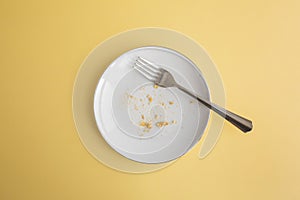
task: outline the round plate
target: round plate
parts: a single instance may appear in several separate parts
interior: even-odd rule
[[[145,163],[159,163],[171,161],[181,156],[189,150],[195,142],[200,139],[208,122],[209,112],[207,108],[176,88],[157,88],[143,76],[133,68],[134,63],[138,56],[148,59],[171,72],[175,78],[177,82],[194,92],[198,93],[205,99],[209,100],[209,94],[207,86],[202,76],[200,71],[195,64],[186,57],[178,52],[167,48],[152,46],[134,49],[125,53],[112,62],[101,77],[95,93],[94,105],[94,109],[96,121],[101,134],[110,146],[122,155],[132,160]]]

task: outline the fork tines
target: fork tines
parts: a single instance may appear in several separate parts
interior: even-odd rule
[[[138,57],[136,60],[135,65],[134,63],[134,68],[139,72],[146,78],[151,81],[155,82],[159,77],[161,73],[159,69],[156,65],[145,59],[141,57]]]

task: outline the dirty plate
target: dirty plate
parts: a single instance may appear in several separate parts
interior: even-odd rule
[[[100,132],[107,143],[116,151],[127,158],[138,162],[147,163],[159,163],[171,161],[183,155],[199,141],[204,131],[208,121],[209,115],[209,110],[195,100],[175,88],[162,88],[154,85],[133,69],[133,65],[137,57],[140,56],[157,64],[171,72],[178,83],[198,94],[209,101],[209,91],[205,81],[198,67],[186,57],[178,52],[168,48],[153,46],[148,46],[131,50],[125,53],[112,62],[107,68],[100,79],[95,92],[94,101],[94,112],[97,125]]]

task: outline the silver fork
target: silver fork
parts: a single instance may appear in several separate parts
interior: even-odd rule
[[[252,122],[249,120],[236,114],[229,111],[215,104],[200,97],[199,95],[195,94],[177,83],[174,78],[170,72],[164,69],[159,67],[153,63],[141,57],[138,57],[134,65],[134,68],[139,72],[146,78],[157,85],[163,87],[176,87],[187,94],[196,99],[204,105],[210,109],[214,111],[221,116],[245,133],[252,130]]]

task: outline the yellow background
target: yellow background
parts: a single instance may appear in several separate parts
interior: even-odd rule
[[[262,199],[300,199],[300,133],[299,129],[300,113],[300,94],[299,90],[300,72],[300,0],[247,1],[231,0],[194,1],[190,0],[180,1],[132,1],[15,1],[1,0],[0,5],[0,126],[0,199],[160,199],[241,199],[245,200]],[[195,148],[189,153],[169,167],[154,173],[135,175],[118,172],[102,165],[89,154],[82,145],[76,132],[72,116],[71,98],[73,85],[77,71],[85,56],[99,43],[112,35],[125,30],[147,26],[154,26],[170,28],[181,32],[193,38],[204,46],[217,65],[222,76],[227,96],[227,107],[254,120],[254,129],[249,135],[244,135],[231,125],[226,124],[219,142],[211,154],[203,160],[197,159],[199,148]]]

